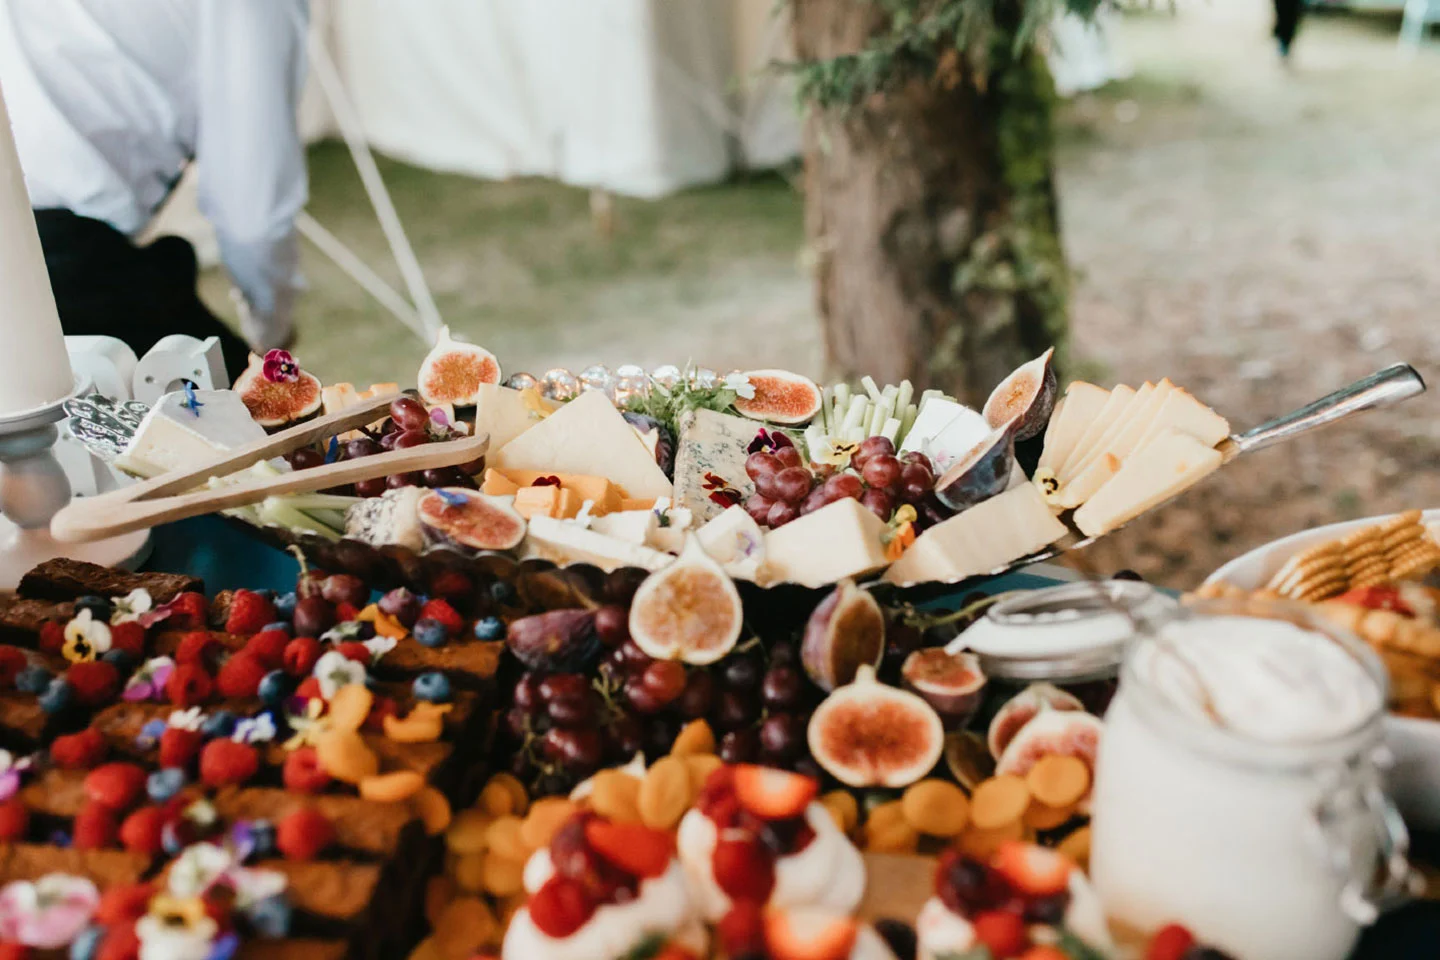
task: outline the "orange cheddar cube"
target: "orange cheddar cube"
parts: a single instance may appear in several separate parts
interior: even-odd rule
[[[511,496],[516,494],[520,486],[504,474],[492,468],[487,468],[484,473],[481,489],[482,493],[489,496]]]
[[[534,516],[540,515],[556,519],[570,519],[578,514],[582,501],[573,491],[551,485],[520,487],[515,494],[514,509],[528,520]]]

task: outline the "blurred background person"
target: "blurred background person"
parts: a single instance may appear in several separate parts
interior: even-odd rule
[[[1273,32],[1281,58],[1288,61],[1294,40],[1297,34],[1304,11],[1305,0],[1274,0],[1275,21]]]
[[[306,153],[294,118],[304,79],[308,0],[0,0],[0,77],[65,333],[118,336],[141,355],[165,335],[218,336],[232,379],[245,367],[248,351],[284,346],[292,339],[292,305],[299,287],[294,220],[307,201]],[[197,257],[188,240],[167,236],[141,247],[135,243],[192,161],[199,165],[200,209],[215,228],[222,260],[235,286],[243,340],[222,323],[196,295]]]

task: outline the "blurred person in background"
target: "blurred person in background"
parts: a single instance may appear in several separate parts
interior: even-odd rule
[[[165,335],[218,336],[232,380],[245,367],[248,351],[283,346],[292,339],[292,305],[299,288],[295,219],[308,200],[305,155],[295,116],[304,78],[309,0],[0,0],[0,88],[5,96],[63,327],[67,334],[104,334],[124,340],[141,355]],[[160,209],[190,162],[198,163],[200,209],[216,230],[222,260],[236,288],[243,340],[211,313],[198,296],[195,249],[181,237],[164,237],[141,247],[134,240]]]
[[[1304,11],[1305,0],[1274,0],[1275,22],[1273,33],[1281,58],[1288,63],[1294,40],[1297,34]]]

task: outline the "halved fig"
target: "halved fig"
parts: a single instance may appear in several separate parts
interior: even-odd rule
[[[478,550],[509,550],[519,545],[526,533],[526,520],[504,501],[466,488],[436,488],[420,498],[417,504],[417,514],[427,541],[433,544],[455,545]]]
[[[850,787],[904,787],[926,776],[939,760],[945,741],[941,719],[927,702],[917,695],[879,683],[871,666],[860,666],[854,681],[833,691],[812,714],[806,736],[813,758],[834,777]]]
[[[1093,772],[1104,727],[1103,721],[1087,712],[1044,708],[1017,732],[997,761],[996,774],[1024,777],[1041,758],[1052,755],[1071,756],[1081,759]],[[1088,793],[1079,801],[1083,810],[1088,799]]]
[[[995,759],[989,754],[984,738],[972,731],[957,731],[948,734],[945,741],[944,754],[947,766],[959,784],[968,791],[973,791],[978,784],[992,777],[995,769]]]
[[[302,370],[290,354],[282,350],[271,350],[262,357],[251,353],[248,366],[236,380],[233,389],[240,397],[253,419],[262,427],[272,430],[293,424],[313,415],[321,409],[323,396],[321,383],[316,377]]]
[[[633,428],[650,451],[657,464],[668,478],[673,478],[676,443],[674,435],[671,430],[656,418],[636,412],[624,412],[623,417]]]
[[[1036,358],[1019,367],[1009,375],[994,389],[984,405],[983,412],[988,423],[995,429],[1018,419],[1016,440],[1025,440],[1037,435],[1044,430],[1054,409],[1058,391],[1057,375],[1052,362],[1054,351],[1052,347]]]
[[[955,511],[963,511],[1005,491],[1011,482],[1014,463],[1015,425],[1011,423],[997,428],[945,472],[935,483],[934,493],[944,505]]]
[[[570,673],[588,670],[595,665],[604,648],[595,626],[596,614],[592,610],[560,609],[513,620],[507,627],[506,646],[526,668],[536,671]]]
[[[629,628],[632,639],[648,655],[657,659],[679,660],[696,665],[709,664],[721,659],[735,647],[742,629],[743,612],[740,594],[731,579],[691,534],[687,539],[680,556],[672,563],[647,577],[632,598],[629,616]]]
[[[949,653],[942,647],[915,650],[902,663],[901,674],[904,687],[925,699],[939,714],[948,729],[954,729],[964,724],[979,707],[987,679],[980,668],[978,657],[968,652]]]
[[[861,666],[878,667],[885,648],[885,616],[870,591],[859,588],[853,580],[845,579],[816,607],[808,620],[802,640],[801,659],[806,673],[817,686],[828,692],[851,682]]]
[[[754,389],[754,397],[737,397],[733,406],[744,416],[777,424],[794,425],[807,423],[819,412],[822,401],[822,392],[814,382],[803,376],[785,370],[768,369],[747,372],[745,375]]]
[[[1049,683],[1037,682],[1030,685],[1001,706],[991,721],[987,734],[987,745],[992,756],[998,760],[1016,733],[1043,709],[1048,708],[1060,711],[1083,711],[1083,703],[1073,695]]]
[[[418,387],[422,399],[429,407],[447,403],[463,407],[476,406],[481,385],[500,383],[501,371],[498,361],[492,353],[477,345],[453,339],[447,326],[441,328],[437,342],[423,360],[418,375]]]

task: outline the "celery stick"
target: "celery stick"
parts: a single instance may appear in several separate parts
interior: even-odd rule
[[[902,421],[890,416],[885,422],[879,434],[890,440],[898,446],[899,441],[897,439],[902,423]]]
[[[885,386],[881,392],[882,399],[894,400],[898,394],[898,386],[891,384]]]
[[[822,428],[827,428],[832,411],[832,407],[834,390],[833,386],[825,386],[822,391],[822,402],[816,419]]]
[[[867,375],[862,378],[862,385],[872,401],[878,403],[881,397],[878,387],[872,377]]]
[[[856,426],[848,429],[844,438],[848,441],[855,442],[863,442],[866,438],[865,428],[861,426]]]
[[[919,407],[912,403],[905,410],[901,419],[901,427],[899,435],[899,443],[903,443],[913,427],[919,412]]]
[[[820,448],[826,435],[825,430],[816,424],[813,423],[804,429],[803,436],[808,451],[812,452]]]
[[[902,413],[910,406],[913,398],[914,391],[912,382],[905,378],[900,384],[897,393],[895,405],[895,411]]]
[[[878,435],[883,427],[884,422],[893,415],[893,405],[892,401],[882,399],[874,408],[867,426],[867,435],[871,436]]]
[[[835,385],[834,390],[834,405],[829,432],[833,434],[837,432],[840,424],[844,419],[849,407],[851,393],[849,385],[843,382]]]
[[[865,397],[857,395],[851,398],[849,407],[841,425],[841,430],[847,437],[850,430],[864,423],[868,412],[869,402]]]

